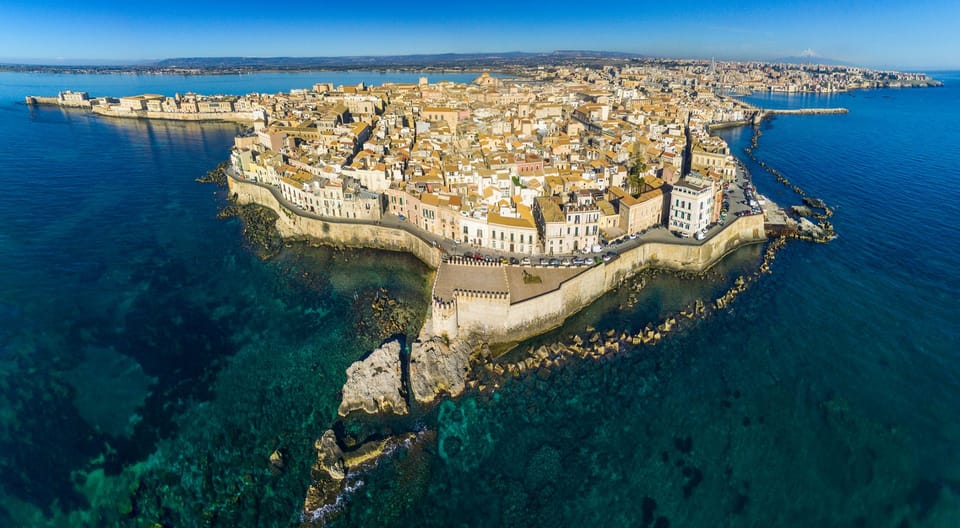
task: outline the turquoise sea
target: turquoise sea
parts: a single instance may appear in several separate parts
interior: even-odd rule
[[[960,320],[954,307],[960,291],[960,197],[952,176],[960,162],[955,124],[960,106],[960,72],[941,72],[945,88],[873,90],[830,96],[755,95],[749,101],[768,108],[845,106],[847,115],[781,116],[763,123],[757,157],[836,209],[832,221],[841,237],[827,245],[789,242],[763,277],[726,309],[660,342],[605,361],[574,363],[549,377],[511,380],[491,398],[472,394],[444,403],[418,426],[427,432],[411,448],[399,450],[362,478],[331,526],[568,526],[601,522],[608,526],[960,526]],[[25,107],[23,97],[73,89],[97,95],[272,92],[328,81],[343,84],[416,81],[417,74],[324,73],[229,76],[85,76],[0,73],[0,372],[0,526],[296,526],[314,455],[313,441],[333,422],[346,367],[388,336],[369,306],[385,295],[400,302],[391,319],[409,333],[420,325],[427,297],[426,267],[407,255],[292,246],[265,263],[246,244],[238,221],[215,218],[226,199],[222,191],[193,181],[228,156],[235,126],[108,120],[77,111]],[[758,262],[763,248],[755,245],[732,254],[701,281],[658,275],[641,290],[613,292],[534,344],[585,333],[584,328],[636,330],[693,300],[716,295]],[[748,160],[758,189],[782,205],[798,203],[796,196]],[[721,132],[741,159],[753,131],[734,129]],[[272,471],[267,459],[275,449],[284,453],[284,468]]]

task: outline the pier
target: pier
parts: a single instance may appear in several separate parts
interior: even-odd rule
[[[844,107],[822,108],[773,109],[767,109],[756,106],[737,97],[725,97],[724,99],[735,103],[748,112],[748,118],[741,122],[734,122],[712,125],[718,128],[725,126],[736,126],[742,124],[758,124],[764,119],[776,115],[828,115],[845,114],[849,113],[849,109]]]
[[[850,112],[847,108],[839,107],[834,108],[812,108],[790,109],[772,109],[768,110],[760,109],[760,113],[766,116],[769,115],[807,115],[830,114],[846,114]]]
[[[848,109],[843,107],[829,108],[811,108],[789,109],[764,109],[755,107],[753,119],[753,123],[758,124],[764,119],[777,115],[817,115],[844,114],[850,113]]]

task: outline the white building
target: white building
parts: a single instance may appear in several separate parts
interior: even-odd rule
[[[706,228],[710,224],[714,203],[714,191],[712,183],[708,180],[693,180],[685,178],[674,185],[672,190],[669,217],[669,226],[671,230],[691,236]]]

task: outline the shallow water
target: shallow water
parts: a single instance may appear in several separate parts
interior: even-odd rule
[[[411,449],[401,449],[362,479],[334,526],[426,526],[576,525],[601,519],[611,526],[899,526],[956,526],[960,488],[960,357],[954,301],[960,292],[956,193],[951,190],[951,169],[960,163],[951,126],[960,101],[959,76],[948,73],[945,89],[879,90],[821,99],[769,96],[763,107],[847,105],[852,113],[839,116],[782,116],[763,124],[757,156],[836,209],[833,221],[841,237],[828,245],[789,243],[766,274],[727,309],[659,343],[606,361],[574,363],[551,376],[508,381],[491,399],[474,394],[445,404],[422,424],[428,431]],[[192,181],[227,156],[234,126],[101,120],[79,112],[25,108],[21,97],[72,88],[113,95],[144,92],[273,91],[324,80],[267,75],[225,79],[204,77],[56,76],[0,74],[0,177],[7,191],[0,196],[0,366],[0,525],[99,526],[287,526],[297,521],[317,437],[333,421],[346,366],[385,338],[369,323],[371,301],[383,292],[404,304],[403,323],[416,328],[426,305],[425,267],[410,256],[293,246],[265,264],[246,248],[237,220],[216,220],[223,192]],[[688,282],[661,274],[639,291],[614,291],[575,316],[562,328],[519,348],[565,337],[591,327],[636,330],[698,298],[713,297],[760,259],[761,245],[728,256],[704,281]],[[798,203],[794,194],[749,162],[759,190],[783,205]],[[737,154],[750,142],[748,128],[722,131]],[[285,469],[274,475],[266,459],[277,448],[285,454]]]

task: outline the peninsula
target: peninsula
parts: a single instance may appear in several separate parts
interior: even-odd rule
[[[829,208],[817,198],[804,197],[804,206],[784,211],[758,193],[747,172],[720,137],[710,134],[717,127],[754,124],[779,112],[749,106],[730,94],[762,91],[827,93],[870,87],[880,73],[860,69],[682,61],[627,61],[608,67],[555,66],[524,69],[515,80],[483,73],[470,84],[432,83],[338,86],[322,83],[280,94],[91,97],[83,92],[63,92],[56,97],[27,97],[27,103],[79,107],[110,117],[235,121],[245,125],[222,172],[233,200],[272,210],[279,235],[341,246],[378,248],[412,253],[435,271],[427,317],[419,336],[409,336],[409,347],[390,342],[350,368],[339,411],[340,426],[325,432],[317,442],[318,458],[304,510],[305,521],[323,521],[349,484],[351,474],[412,433],[401,426],[385,436],[375,419],[423,415],[439,398],[456,396],[469,388],[495,387],[477,381],[490,373],[518,375],[523,367],[490,366],[490,345],[508,346],[561,325],[567,318],[638,273],[651,268],[699,273],[739,247],[788,234],[825,241],[833,236]],[[585,357],[619,349],[620,343],[654,343],[675,324],[670,319],[635,336],[595,336],[592,352],[574,343],[571,354]],[[886,72],[883,78],[909,85],[934,85],[925,75]],[[530,369],[556,360],[542,350],[525,364]],[[843,108],[805,110],[796,113],[846,113]],[[717,310],[730,302],[735,291],[712,304]],[[697,305],[686,316],[702,313],[710,307]]]

